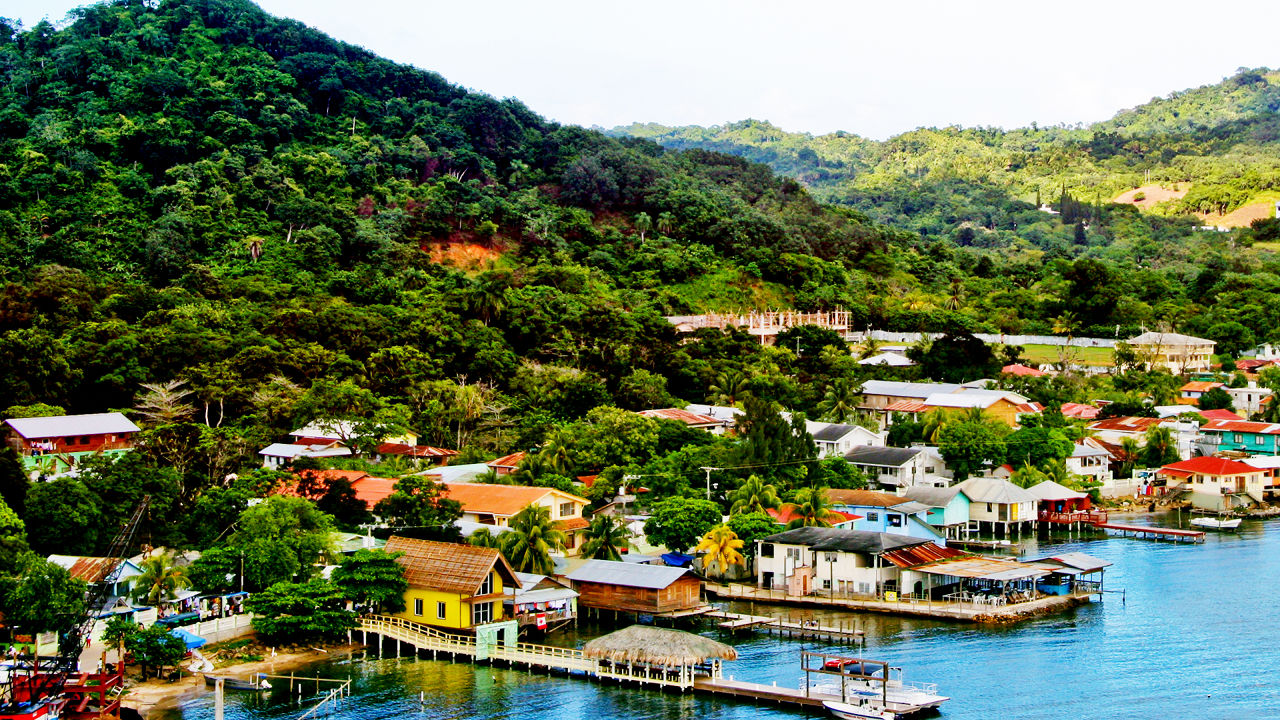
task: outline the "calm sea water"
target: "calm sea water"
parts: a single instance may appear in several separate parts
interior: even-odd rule
[[[1044,543],[1026,553],[1077,550],[1110,560],[1106,588],[1127,591],[1080,609],[1004,629],[854,614],[814,613],[809,616],[858,624],[867,634],[865,655],[905,667],[908,680],[934,681],[950,700],[940,716],[949,720],[1096,718],[1225,719],[1280,718],[1280,686],[1271,675],[1280,665],[1280,623],[1275,618],[1280,601],[1280,521],[1246,522],[1238,534],[1210,535],[1202,546],[1116,538]],[[680,695],[445,661],[374,658],[320,664],[307,672],[355,679],[353,696],[329,717],[346,720],[399,717],[408,720],[489,720],[525,718],[618,720],[792,718],[804,712],[691,695]],[[799,653],[804,648],[853,654],[849,647],[747,634],[720,638],[737,646],[740,659],[726,665],[726,672],[740,679],[794,686],[800,684]],[[311,704],[293,702],[279,686],[267,697],[228,692],[228,720],[295,718]],[[163,716],[164,720],[212,718],[212,695],[204,695]],[[702,632],[719,637],[711,625]],[[581,638],[562,637],[568,645]]]

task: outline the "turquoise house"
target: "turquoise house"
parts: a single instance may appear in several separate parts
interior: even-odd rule
[[[849,529],[867,532],[874,532],[905,536],[917,539],[929,540],[940,546],[946,546],[945,537],[939,530],[928,523],[925,517],[928,508],[924,505],[907,498],[887,493],[866,490],[832,489],[827,490],[833,509],[858,516]]]
[[[905,496],[911,500],[929,507],[924,520],[948,537],[957,537],[965,532],[969,522],[971,500],[965,492],[957,486],[943,487],[916,486],[906,490]]]
[[[1217,451],[1237,451],[1251,454],[1270,455],[1280,455],[1280,424],[1229,420],[1210,420],[1199,429],[1209,444],[1215,446]]]

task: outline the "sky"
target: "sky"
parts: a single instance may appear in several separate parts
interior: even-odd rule
[[[1140,2],[1085,0],[1034,2],[998,0],[788,0],[649,0],[645,3],[592,0],[258,0],[267,12],[295,19],[388,58],[438,72],[451,82],[498,97],[516,97],[541,115],[562,123],[608,127],[640,122],[708,126],[750,118],[769,121],[788,131],[821,134],[842,130],[878,140],[919,127],[955,125],[1013,127],[1094,122],[1171,92],[1220,81],[1240,67],[1280,67],[1280,50],[1274,39],[1280,23],[1280,1],[1243,0]],[[30,26],[44,18],[57,23],[82,0],[16,0],[0,13]]]

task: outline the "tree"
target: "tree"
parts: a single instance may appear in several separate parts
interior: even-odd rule
[[[770,509],[778,509],[782,504],[774,485],[765,483],[758,475],[752,474],[740,486],[728,495],[727,499],[731,502],[730,515],[756,512],[763,513]]]
[[[760,539],[779,532],[778,525],[767,514],[756,512],[733,515],[729,518],[727,525],[744,544],[744,552],[748,559],[754,559],[757,547],[756,543]]]
[[[783,419],[776,404],[749,395],[744,402],[744,413],[737,419],[737,432],[740,439],[734,464],[746,466],[760,465],[772,467],[760,471],[762,475],[785,478],[793,482],[805,476],[807,469],[802,462],[816,459],[817,449],[812,437],[807,431],[803,414],[794,413],[789,422]]]
[[[467,538],[467,542],[473,546],[490,548],[501,549],[500,536],[493,533],[486,527],[482,527],[473,531]]]
[[[802,488],[796,492],[793,502],[786,506],[790,511],[793,518],[789,524],[788,528],[807,527],[830,527],[832,523],[840,518],[831,507],[830,500],[825,487],[819,487]]]
[[[728,526],[723,524],[714,527],[705,534],[694,549],[694,553],[701,553],[703,566],[707,571],[709,575],[723,575],[727,573],[729,568],[744,564],[744,558],[741,552],[744,543]]]
[[[361,549],[352,554],[344,557],[332,572],[331,579],[345,598],[353,602],[358,608],[362,607],[376,613],[396,613],[405,609],[404,595],[408,588],[403,567],[395,560],[401,553],[389,553],[383,550]]]
[[[1060,462],[1074,451],[1074,444],[1058,429],[1039,427],[1025,427],[1014,432],[1006,438],[1006,453],[1003,461],[1017,468],[1029,463],[1034,466],[1042,466],[1048,463]]]
[[[138,414],[147,421],[150,426],[157,427],[182,422],[194,415],[196,409],[186,401],[188,397],[193,396],[193,392],[183,387],[187,384],[184,380],[173,380],[166,383],[141,383],[142,388],[146,391],[138,396],[135,407]]]
[[[12,447],[7,446],[0,449],[0,499],[17,514],[21,517],[25,514],[25,508],[28,491],[31,484],[20,457]]]
[[[29,552],[24,523],[15,512],[13,512],[0,498],[0,577],[11,576],[17,572],[20,562]]]
[[[1234,410],[1233,400],[1231,396],[1227,391],[1220,387],[1214,387],[1203,393],[1197,402],[1199,409],[1204,410],[1223,409],[1230,410]]]
[[[139,563],[143,573],[134,581],[134,598],[153,606],[176,598],[176,592],[191,586],[186,569],[173,565],[173,557],[168,553],[156,553],[145,558]]]
[[[182,639],[173,634],[167,626],[157,624],[147,628],[140,628],[124,637],[125,647],[141,667],[141,674],[144,679],[149,676],[149,670],[155,670],[157,676],[162,676],[164,667],[175,666],[181,662],[188,650]]]
[[[621,551],[629,547],[632,534],[627,527],[624,519],[620,519],[612,515],[600,514],[594,516],[585,532],[585,540],[579,554],[585,558],[616,561],[621,559]]]
[[[1000,464],[1004,457],[1004,446],[1001,438],[989,425],[972,422],[953,422],[944,425],[938,434],[938,442],[939,452],[947,465],[952,471],[957,482],[962,481],[988,467]]]
[[[644,531],[649,541],[654,544],[663,546],[674,552],[683,552],[697,543],[705,533],[722,521],[720,507],[717,503],[697,498],[687,498],[675,497],[656,503],[653,507],[651,517],[645,522]]]
[[[26,500],[26,519],[29,541],[33,550],[42,555],[54,553],[92,555],[98,551],[100,533],[104,525],[99,500],[79,479],[62,477],[51,481],[32,485]]]
[[[726,369],[716,375],[714,381],[708,390],[708,403],[735,407],[750,395],[750,377],[742,371],[737,369]]]
[[[71,576],[67,570],[34,554],[27,554],[19,564],[17,580],[7,587],[4,597],[5,622],[33,634],[47,632],[65,633],[75,626],[85,610],[86,583]]]
[[[826,386],[822,400],[818,403],[817,410],[822,420],[839,423],[849,422],[856,418],[861,397],[861,385],[850,378],[842,378],[835,379],[831,384]]]
[[[343,608],[346,600],[341,589],[332,581],[316,578],[303,583],[284,582],[275,584],[250,596],[245,605],[247,610],[255,615],[252,623],[255,630],[267,640],[294,642],[345,637],[346,632],[356,626],[355,616]]]
[[[566,538],[563,532],[557,528],[551,519],[550,508],[540,505],[530,504],[521,509],[509,522],[510,530],[500,536],[503,553],[516,571],[546,575],[554,573],[554,564],[550,553],[562,549]]]
[[[377,503],[373,512],[387,524],[405,536],[441,539],[453,538],[456,534],[452,524],[462,515],[461,505],[457,501],[447,498],[447,487],[422,475],[408,475],[397,481],[392,494]]]
[[[246,588],[256,591],[280,582],[309,579],[318,571],[320,565],[333,557],[332,518],[316,509],[314,505],[305,498],[273,495],[241,512],[235,531],[229,538],[228,546],[242,555]]]
[[[923,376],[942,382],[963,382],[985,377],[994,377],[1000,369],[1000,365],[989,345],[969,333],[949,333],[929,344],[927,348],[913,347],[907,350],[908,357],[917,363]]]
[[[218,593],[244,589],[242,578],[243,557],[240,551],[226,546],[218,546],[206,549],[189,567],[188,576],[192,585],[207,593]]]
[[[1170,428],[1162,425],[1155,425],[1148,429],[1145,435],[1145,445],[1143,451],[1143,461],[1146,467],[1161,467],[1179,460],[1178,449]]]
[[[646,212],[639,212],[634,219],[634,226],[636,230],[640,235],[640,243],[644,243],[646,234],[652,227],[652,219]]]
[[[1135,467],[1141,456],[1141,449],[1136,439],[1129,437],[1121,438],[1119,455],[1120,465],[1117,471],[1117,476],[1121,478],[1131,478]]]

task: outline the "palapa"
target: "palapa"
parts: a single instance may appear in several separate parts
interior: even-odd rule
[[[730,646],[699,635],[680,631],[641,625],[632,626],[589,641],[584,645],[584,655],[589,658],[610,660],[614,662],[643,663],[672,667],[698,664],[711,659],[733,660],[737,658],[736,650]]]

